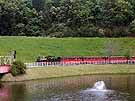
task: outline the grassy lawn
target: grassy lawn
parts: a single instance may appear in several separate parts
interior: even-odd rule
[[[2,81],[15,81],[30,80],[37,79],[54,78],[66,77],[73,76],[80,76],[87,75],[106,74],[135,74],[135,66],[133,65],[81,65],[77,66],[73,66],[57,67],[45,67],[39,68],[27,69],[27,73],[24,75],[19,76],[15,77],[12,77],[11,74],[8,74],[4,76],[1,80]]]
[[[16,50],[17,52],[17,59],[22,61],[24,62],[28,62],[35,61],[36,57],[39,56],[45,56],[49,55],[58,56],[102,56],[107,55],[107,50],[112,47],[113,47],[113,55],[125,55],[129,50],[132,55],[135,55],[135,39],[133,38],[50,38],[32,37],[0,37],[0,55],[6,55],[8,54],[10,50]]]

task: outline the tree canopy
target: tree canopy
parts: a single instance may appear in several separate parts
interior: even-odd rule
[[[40,36],[61,37],[114,37],[135,36],[135,6],[135,1],[133,0],[0,0],[0,35],[4,35],[29,36]]]

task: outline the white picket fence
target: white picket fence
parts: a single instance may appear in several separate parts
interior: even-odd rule
[[[56,66],[54,67],[59,66],[70,66],[74,65],[87,64],[135,64],[135,61],[122,61],[124,62],[116,61],[112,62],[114,61],[109,62],[111,61],[108,61],[104,62],[106,61],[102,62],[101,61],[97,62],[99,61],[93,62],[87,62],[83,61],[85,62],[40,62],[26,63],[24,64],[28,67],[27,68],[42,67],[51,67],[49,66],[53,67]]]
[[[26,66],[30,68],[33,67],[42,67],[55,66],[61,63],[57,62],[34,62],[32,63],[25,63]]]
[[[78,62],[71,63],[57,62],[34,62],[32,63],[25,63],[26,67],[28,68],[41,67],[47,67],[52,66],[50,67],[57,66],[63,66],[76,65],[83,64],[81,63],[76,63]]]

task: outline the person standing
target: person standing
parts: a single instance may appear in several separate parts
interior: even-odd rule
[[[14,51],[11,51],[11,55],[13,63],[16,59],[16,50],[12,50]]]

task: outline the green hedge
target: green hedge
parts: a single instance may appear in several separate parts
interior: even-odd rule
[[[22,74],[25,74],[26,72],[26,65],[20,61],[17,61],[13,62],[11,70],[12,75],[15,76]]]

